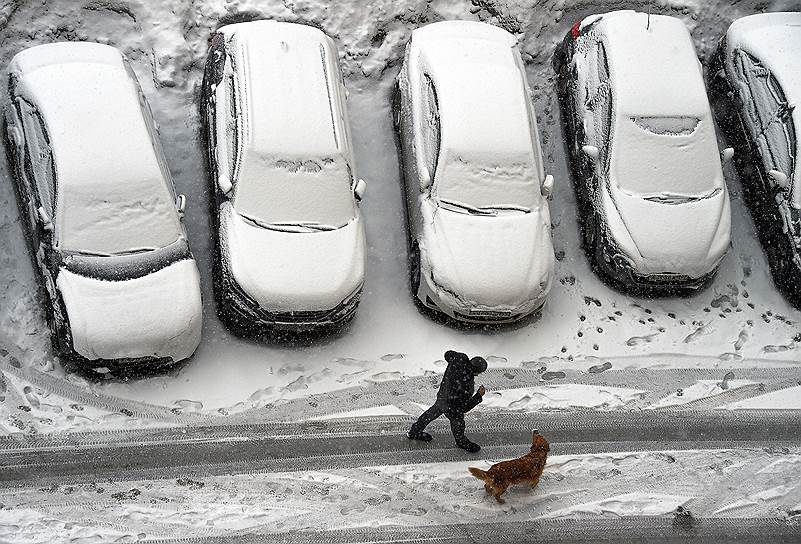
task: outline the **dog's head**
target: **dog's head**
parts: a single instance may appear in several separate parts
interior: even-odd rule
[[[541,452],[548,453],[550,450],[549,443],[547,439],[539,433],[537,429],[532,430],[533,435],[532,440],[531,452]]]

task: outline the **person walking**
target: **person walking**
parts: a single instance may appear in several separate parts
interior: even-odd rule
[[[447,364],[434,405],[423,413],[411,427],[407,434],[407,438],[427,442],[432,440],[432,436],[424,431],[425,427],[443,414],[449,419],[453,435],[457,446],[471,453],[479,452],[481,447],[464,436],[465,426],[464,415],[482,402],[486,389],[482,384],[474,394],[474,377],[488,369],[486,359],[479,357],[468,358],[465,353],[449,350],[444,355]]]

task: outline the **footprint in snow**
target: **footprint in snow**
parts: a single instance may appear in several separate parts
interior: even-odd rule
[[[402,359],[406,356],[403,354],[394,353],[392,354],[385,354],[379,358],[383,361],[391,361],[401,359]]]
[[[486,361],[489,363],[500,364],[506,363],[508,362],[507,358],[498,356],[490,355],[486,357]]]
[[[626,342],[626,345],[631,347],[636,346],[647,344],[652,342],[654,338],[660,334],[659,332],[644,336],[637,336],[629,338]]]
[[[720,354],[718,358],[723,361],[741,360],[743,359],[742,355],[735,353],[729,352],[725,352],[727,353]]]
[[[740,351],[744,345],[748,340],[749,336],[747,331],[744,329],[739,332],[737,341],[734,344],[735,351]]]
[[[392,372],[383,372],[374,374],[370,376],[370,380],[379,382],[386,381],[399,380],[402,378],[402,374],[396,370]]]
[[[588,370],[589,373],[594,374],[601,373],[605,371],[609,370],[613,367],[612,363],[608,361],[599,365],[595,365],[591,366]]]
[[[203,406],[202,402],[185,399],[174,401],[173,405],[175,409],[176,408],[181,411],[185,411],[198,412],[202,410]]]
[[[566,377],[565,373],[561,371],[547,371],[542,374],[542,379],[547,381],[555,379],[562,379]]]
[[[762,348],[762,352],[767,353],[777,353],[786,352],[795,348],[791,345],[767,345]]]
[[[701,337],[712,333],[712,329],[705,325],[701,325],[703,326],[698,327],[694,332],[690,334],[684,339],[684,343],[691,343],[697,340]]]

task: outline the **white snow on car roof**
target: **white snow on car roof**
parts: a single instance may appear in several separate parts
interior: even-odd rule
[[[499,157],[506,157],[514,163],[522,158],[528,162],[533,160],[532,137],[524,82],[512,48],[517,44],[514,36],[502,29],[483,23],[453,21],[428,25],[413,31],[412,42],[420,52],[435,85],[440,117],[442,148],[462,157],[480,160],[490,157],[495,163]]]
[[[617,111],[624,115],[693,115],[702,119],[710,118],[711,114],[698,60],[688,30],[680,19],[667,16],[651,15],[649,29],[647,14],[630,11],[623,11],[605,15],[598,25],[598,30],[602,33],[608,59],[610,75],[615,91],[615,106]]]
[[[733,22],[727,32],[727,47],[730,51],[737,48],[743,49],[762,62],[777,79],[790,102],[801,100],[801,65],[799,61],[799,52],[801,52],[801,13],[767,13],[744,17]]]
[[[21,53],[12,61],[8,70],[18,78],[18,92],[38,109],[45,124],[52,149],[57,181],[56,234],[63,249],[103,253],[115,253],[148,248],[164,247],[180,237],[180,227],[172,196],[166,185],[140,106],[138,90],[125,69],[121,54],[112,47],[93,43],[60,43],[32,48]]]
[[[251,153],[288,158],[331,155],[338,153],[338,122],[331,103],[337,100],[329,80],[339,78],[339,74],[331,73],[326,57],[335,53],[328,38],[318,29],[304,25],[271,21],[256,21],[225,26],[219,30],[229,38],[234,46],[239,81],[245,88],[241,95],[249,114],[245,116],[246,142],[245,155]]]

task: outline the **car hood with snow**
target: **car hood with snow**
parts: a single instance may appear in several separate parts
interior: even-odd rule
[[[309,230],[293,231],[286,227],[265,227],[257,225],[240,215],[228,204],[224,204],[220,213],[220,235],[225,244],[222,259],[228,271],[243,291],[267,311],[278,313],[329,310],[341,303],[361,287],[364,275],[365,251],[364,229],[358,216],[342,227],[329,230]]]
[[[501,311],[507,310],[519,315],[527,314],[543,304],[551,285],[553,273],[553,250],[550,233],[550,218],[547,206],[524,213],[517,211],[490,216],[476,215],[446,209],[428,200],[421,203],[425,225],[420,247],[423,273],[429,275],[442,300],[452,307],[466,312],[471,309]]]
[[[194,259],[182,259],[155,272],[133,279],[114,281],[101,280],[62,269],[57,278],[57,286],[62,295],[71,330],[73,347],[76,352],[89,360],[110,359],[169,358],[176,362],[191,356],[200,341],[202,312],[199,274]]]

